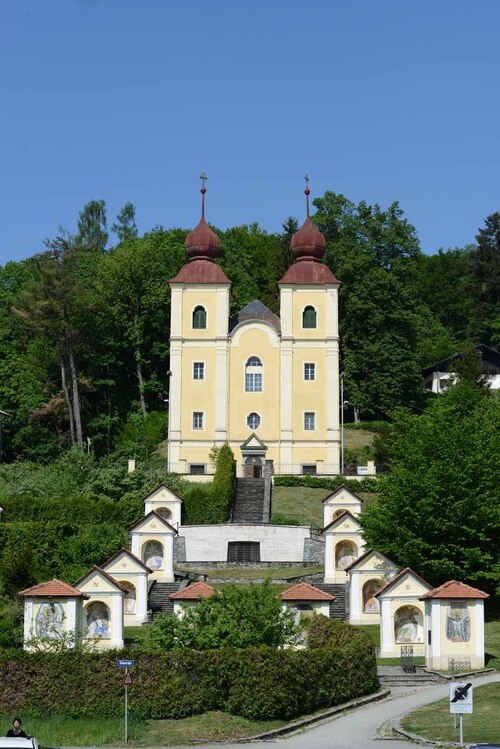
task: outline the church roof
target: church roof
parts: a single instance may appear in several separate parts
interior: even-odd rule
[[[288,284],[293,285],[338,285],[342,283],[336,278],[328,267],[321,262],[311,259],[298,260],[288,269],[283,277],[277,284],[282,285]]]
[[[283,592],[280,596],[281,600],[286,601],[331,601],[336,600],[334,596],[311,585],[306,583],[300,583]]]
[[[197,582],[189,585],[185,588],[174,593],[168,597],[172,600],[199,600],[200,597],[211,597],[215,590],[209,585],[203,582]]]
[[[431,599],[486,599],[490,596],[485,592],[459,581],[452,580],[444,583],[440,586],[429,591],[420,597],[420,600]]]
[[[46,597],[50,598],[55,597],[72,597],[89,598],[86,594],[74,587],[56,578],[51,579],[53,580],[42,583],[33,586],[20,592],[19,595],[27,597]]]
[[[258,299],[254,299],[239,311],[230,321],[230,333],[241,323],[255,321],[262,321],[272,325],[279,335],[281,332],[281,322],[278,316]]]
[[[208,284],[231,284],[221,267],[211,260],[200,258],[194,258],[180,269],[176,276],[169,281],[170,284],[177,283]]]

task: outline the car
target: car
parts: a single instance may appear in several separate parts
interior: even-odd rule
[[[42,749],[38,741],[35,737],[29,737],[25,738],[19,737],[0,737],[0,749]]]

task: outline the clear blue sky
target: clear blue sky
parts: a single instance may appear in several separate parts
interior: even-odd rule
[[[418,231],[424,252],[471,242],[487,214],[500,209],[499,148],[500,122],[500,0],[491,0],[197,0],[0,0],[0,133],[2,177],[0,181],[0,263],[34,254],[61,225],[73,231],[79,210],[89,199],[106,199],[110,224],[126,200],[136,204],[140,232],[157,225],[193,227],[199,216],[199,171],[208,172],[207,217],[220,228],[255,221],[270,231],[278,230],[287,215],[303,216],[303,174],[309,171],[313,197],[329,189],[385,206],[397,198]]]

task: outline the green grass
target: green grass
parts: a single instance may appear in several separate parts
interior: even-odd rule
[[[486,664],[488,667],[492,667],[498,670],[500,669],[500,618],[495,619],[485,620],[485,656]]]
[[[145,721],[129,720],[129,745],[133,747],[150,746],[176,746],[197,743],[208,743],[245,738],[283,725],[285,721],[250,721],[238,716],[234,716],[220,712],[210,712],[203,715],[176,720],[149,720]],[[109,718],[75,719],[57,715],[52,717],[31,719],[23,715],[23,725],[29,733],[37,738],[43,746],[92,746],[123,745],[124,737],[124,718]],[[1,716],[3,725],[10,725],[11,716]]]
[[[464,715],[464,739],[466,743],[475,742],[497,742],[500,735],[500,712],[497,708],[500,704],[500,683],[474,687],[474,710],[473,714]],[[458,729],[454,729],[453,717],[449,712],[449,699],[445,698],[415,711],[403,719],[402,724],[404,729],[435,741],[459,741]]]
[[[140,643],[145,639],[147,631],[147,627],[143,626],[129,626],[124,628],[124,642],[125,648],[135,643]]]
[[[272,514],[302,525],[312,525],[319,528],[323,528],[323,508],[322,499],[332,492],[331,490],[319,488],[274,486],[272,493]]]

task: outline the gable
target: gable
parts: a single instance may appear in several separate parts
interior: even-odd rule
[[[155,502],[157,501],[175,503],[182,503],[182,498],[172,490],[164,484],[161,484],[149,493],[144,499],[145,502]]]
[[[385,596],[392,597],[405,597],[409,596],[416,597],[420,596],[429,590],[430,586],[411,572],[407,572],[397,579],[394,579],[393,584],[389,583],[386,590],[383,591],[379,594],[381,598]]]
[[[367,571],[394,572],[399,569],[395,563],[391,561],[388,557],[377,551],[371,550],[359,558],[349,567],[349,571],[354,570],[362,572]]]
[[[267,446],[257,437],[255,433],[252,433],[249,438],[242,443],[241,449],[250,450],[257,450],[261,451],[263,450],[267,450]]]
[[[346,511],[333,520],[332,522],[323,529],[323,532],[346,532],[350,533],[359,531],[361,529],[361,525],[354,515],[353,515],[348,511]]]
[[[332,505],[343,505],[350,506],[361,505],[363,504],[363,500],[351,490],[345,486],[341,486],[328,495],[322,500],[323,504]]]
[[[133,525],[131,526],[130,530],[134,532],[162,534],[174,535],[178,532],[165,520],[153,510],[149,514],[142,518]]]
[[[123,550],[101,566],[105,571],[113,577],[114,574],[127,573],[141,573],[148,574],[149,570],[141,561],[127,551]]]
[[[99,569],[93,569],[78,582],[80,589],[88,594],[97,593],[115,593],[118,591],[122,592],[122,590],[117,582],[111,579]]]

